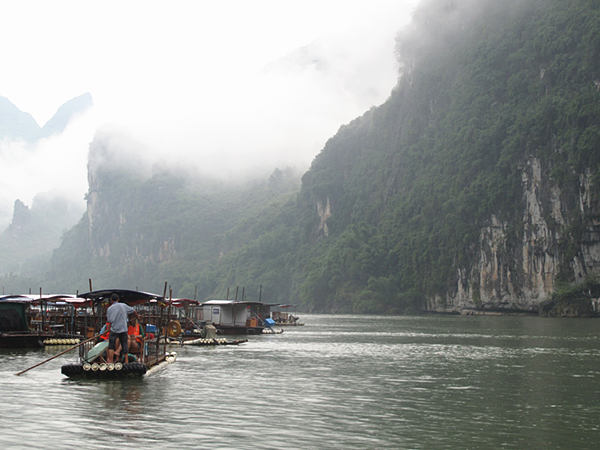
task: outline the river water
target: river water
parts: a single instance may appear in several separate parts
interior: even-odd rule
[[[431,316],[405,317],[302,315],[303,327],[286,328],[284,334],[255,336],[239,346],[172,348],[178,352],[177,362],[146,378],[125,380],[72,381],[60,374],[60,365],[74,360],[74,355],[64,355],[18,377],[13,374],[57,353],[58,349],[27,351],[0,350],[0,387],[2,398],[0,446],[16,448],[116,447],[133,448],[515,448],[595,448],[600,440],[600,321],[591,319],[546,319],[534,317]]]

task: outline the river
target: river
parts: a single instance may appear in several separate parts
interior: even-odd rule
[[[600,440],[600,321],[592,319],[554,319],[512,316],[408,316],[300,315],[306,326],[286,328],[284,334],[255,336],[239,346],[214,347],[173,347],[178,353],[177,362],[146,378],[126,380],[72,381],[60,374],[60,366],[75,359],[69,353],[17,377],[13,374],[57,353],[58,349],[27,351],[0,350],[2,408],[0,444],[3,448],[121,447],[126,448],[461,448],[594,448]]]

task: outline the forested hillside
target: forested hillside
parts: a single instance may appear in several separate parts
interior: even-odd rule
[[[401,78],[388,102],[343,127],[327,144],[304,177],[299,199],[279,215],[281,227],[249,243],[242,251],[230,256],[232,265],[245,272],[241,284],[265,275],[279,282],[279,290],[312,311],[400,312],[423,310],[457,310],[466,307],[532,311],[555,290],[557,283],[579,281],[598,273],[600,144],[600,4],[590,1],[519,1],[493,2],[430,1],[422,4],[412,29],[398,39]],[[257,264],[270,266],[259,273],[250,269]]]
[[[535,311],[552,293],[573,283],[591,283],[600,270],[600,3],[592,0],[431,0],[421,3],[411,28],[398,37],[399,82],[386,102],[344,126],[326,144],[298,185],[292,175],[278,170],[267,181],[233,187],[199,179],[184,171],[133,171],[109,158],[93,159],[99,155],[120,155],[126,151],[99,137],[90,150],[90,186],[87,215],[64,238],[46,274],[14,283],[40,282],[54,290],[84,289],[90,276],[100,284],[156,290],[168,279],[176,296],[224,296],[227,288],[243,287],[254,299],[261,284],[265,299],[297,304],[299,309],[323,312],[393,313],[477,309]]]
[[[5,280],[5,284],[20,285],[22,290],[39,284],[47,291],[82,291],[88,289],[88,278],[92,278],[95,287],[118,286],[161,292],[164,282],[168,281],[177,295],[207,297],[215,291],[217,284],[214,273],[217,262],[229,247],[224,240],[229,230],[236,226],[242,229],[247,218],[285,201],[298,191],[299,176],[290,170],[277,170],[264,180],[223,182],[199,176],[194,170],[185,167],[169,168],[149,165],[141,156],[135,156],[131,152],[137,144],[122,136],[99,134],[89,148],[87,211],[78,224],[64,235],[61,246],[54,252],[51,262],[42,274],[36,274],[32,277],[15,277]]]

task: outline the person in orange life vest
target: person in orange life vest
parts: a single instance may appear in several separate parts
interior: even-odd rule
[[[108,321],[101,329],[99,338],[103,340],[108,340],[109,338],[110,333],[109,326],[110,328],[110,324]]]
[[[137,316],[133,315],[129,317],[128,334],[128,345],[131,353],[139,353],[142,347],[142,345],[145,335],[143,328],[140,324]]]
[[[104,326],[101,329],[99,338],[105,341],[109,340],[110,334],[110,322],[106,322]],[[114,357],[117,361],[118,360],[120,359],[121,351],[122,346],[121,346],[120,342],[117,342],[115,348],[114,353]],[[107,358],[107,352],[104,357]]]
[[[107,353],[107,363],[113,363],[113,360],[117,346],[117,339],[120,343],[122,348],[122,353],[125,357],[125,363],[129,363],[128,352],[128,336],[127,332],[128,328],[128,324],[127,319],[129,314],[134,314],[137,318],[137,313],[134,308],[126,304],[119,302],[120,298],[116,293],[112,293],[110,300],[110,305],[106,312],[107,322],[109,322],[109,328],[110,332],[109,339],[109,343]]]

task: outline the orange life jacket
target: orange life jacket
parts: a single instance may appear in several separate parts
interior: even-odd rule
[[[135,336],[137,342],[141,343],[142,339],[140,331],[140,326],[138,322],[135,326],[128,325],[128,335]]]
[[[110,325],[108,321],[106,324],[106,329],[105,333],[104,333],[100,335],[100,339],[107,340],[109,339],[110,331]]]

